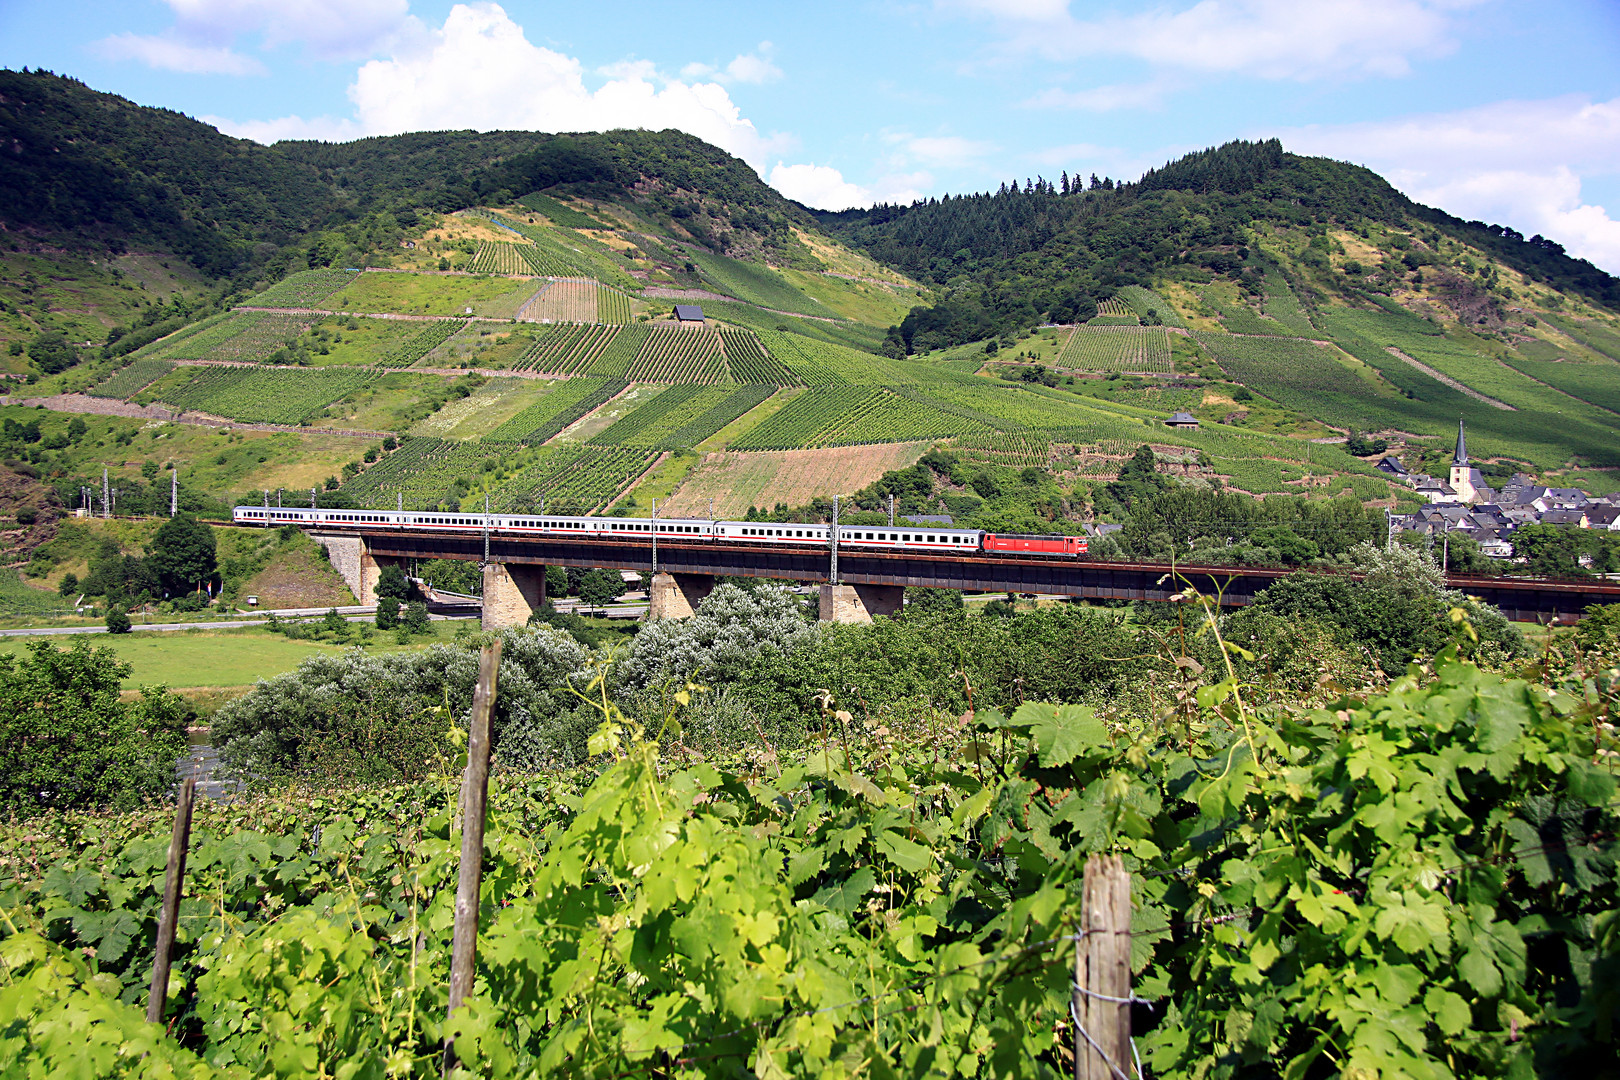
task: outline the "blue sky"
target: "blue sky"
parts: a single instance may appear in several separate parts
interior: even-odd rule
[[[783,193],[826,208],[993,187],[1011,177],[1093,173],[1128,179],[1178,154],[1237,137],[1280,136],[1289,149],[1367,163],[1423,202],[1554,238],[1612,272],[1620,272],[1620,5],[1596,0],[1175,0],[1153,5],[1053,0],[823,0],[819,4],[454,2],[414,0],[6,0],[0,7],[0,66],[49,68],[142,103],[176,109],[251,139],[330,138],[441,128],[584,130],[618,126],[682,127],[744,158]]]

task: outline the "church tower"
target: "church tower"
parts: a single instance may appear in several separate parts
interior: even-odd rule
[[[1478,474],[1476,469],[1469,465],[1464,424],[1460,417],[1459,428],[1453,461],[1450,468],[1449,486],[1456,492],[1458,500],[1463,503],[1473,503],[1480,493],[1476,491],[1474,479]]]

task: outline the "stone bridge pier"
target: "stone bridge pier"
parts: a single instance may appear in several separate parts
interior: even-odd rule
[[[486,631],[526,625],[531,615],[546,603],[546,566],[541,564],[492,562],[484,564],[481,627]]]
[[[405,560],[372,554],[362,536],[311,531],[308,536],[326,550],[331,563],[353,593],[357,604],[371,606],[377,603],[376,587],[383,567],[403,564]]]
[[[660,573],[653,575],[649,589],[649,608],[646,616],[648,621],[684,618],[692,615],[697,605],[713,591],[717,578],[707,575]]]
[[[874,616],[896,614],[903,606],[904,587],[895,585],[861,584],[822,584],[819,590],[819,620],[846,623],[872,623]]]

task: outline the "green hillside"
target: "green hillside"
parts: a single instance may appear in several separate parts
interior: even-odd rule
[[[1619,464],[1620,336],[1614,280],[1544,242],[1416,206],[1366,170],[1241,143],[1176,161],[1130,185],[1031,182],[988,194],[834,215],[813,214],[770,191],[744,163],[679,132],[555,136],[533,133],[423,133],[343,144],[243,144],[177,115],[141,108],[52,75],[3,73],[1,117],[45,147],[57,123],[75,134],[82,174],[24,154],[0,163],[3,190],[53,184],[57,202],[8,201],[0,325],[12,370],[34,381],[27,394],[82,393],[91,410],[157,405],[197,422],[251,424],[326,443],[301,471],[271,456],[237,465],[215,436],[162,442],[145,418],[100,417],[91,443],[56,420],[29,429],[22,409],[6,432],[8,451],[73,501],[104,463],[134,485],[155,454],[223,502],[301,483],[330,503],[371,507],[476,505],[626,513],[655,498],[746,508],[750,497],[796,505],[859,488],[938,449],[956,463],[916,493],[910,509],[950,512],[965,524],[1067,530],[1115,508],[1099,491],[1144,442],[1182,482],[1258,495],[1295,494],[1401,508],[1413,497],[1344,448],[1349,434],[1381,434],[1413,469],[1434,467],[1462,416],[1488,477],[1523,469],[1598,485]],[[143,217],[125,180],[134,148],[147,155],[142,174],[179,217]],[[680,326],[670,313],[676,302],[701,303],[706,323]],[[74,230],[49,207],[75,200],[88,225]],[[1199,418],[1198,430],[1163,426],[1176,410]],[[208,192],[200,178],[217,165],[228,182]],[[125,449],[141,437],[153,444],[142,462]],[[161,254],[117,255],[132,244]]]

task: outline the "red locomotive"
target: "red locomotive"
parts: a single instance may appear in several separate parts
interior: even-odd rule
[[[982,540],[983,550],[990,551],[1073,556],[1086,554],[1088,546],[1087,538],[1073,536],[984,532]]]

